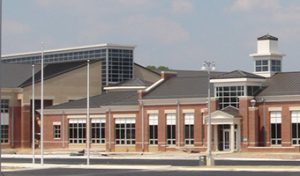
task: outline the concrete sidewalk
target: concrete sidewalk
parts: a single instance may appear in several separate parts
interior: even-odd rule
[[[2,170],[6,172],[16,171],[29,170],[39,169],[60,168],[68,168],[91,169],[125,169],[148,170],[153,170],[157,171],[158,170],[163,171],[161,170],[174,171],[249,171],[256,172],[254,171],[267,172],[299,172],[300,175],[300,167],[298,166],[254,166],[256,167],[250,166],[212,166],[214,167],[198,166],[200,167],[194,166],[191,167],[187,166],[175,166],[163,165],[159,166],[155,165],[146,165],[148,166],[142,165],[88,165],[90,166],[84,165],[66,165],[58,164],[60,165],[52,164],[46,164],[42,165],[38,164],[19,164],[17,165],[13,163],[3,163],[3,168]]]
[[[95,151],[91,151],[90,156],[94,159],[100,158],[115,159],[175,159],[186,160],[184,159],[191,160],[198,160],[200,155],[206,155],[206,153],[197,153],[175,152],[159,152],[153,153],[147,152],[143,153],[137,152],[109,152]],[[263,153],[243,152],[233,153],[217,152],[213,153],[215,159],[222,160],[263,160],[267,160],[272,161],[270,160],[293,161],[300,161],[300,153]],[[76,151],[64,150],[58,150],[54,151],[44,151],[44,158],[85,158],[85,156],[70,156],[70,152],[71,153]],[[16,154],[2,154],[2,158],[32,158],[32,154],[30,150],[27,150],[27,152],[20,152]],[[40,156],[40,151],[35,152],[38,159]]]

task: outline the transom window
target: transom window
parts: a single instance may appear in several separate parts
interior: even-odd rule
[[[133,118],[121,118],[115,120],[115,129],[116,134],[115,141],[117,145],[131,145],[135,144],[135,119]]]
[[[170,145],[176,145],[176,115],[172,113],[173,114],[166,114],[167,124],[167,144]]]
[[[184,115],[185,131],[185,144],[188,145],[193,145],[194,143],[194,114],[192,113],[187,113],[185,114]]]
[[[9,111],[9,100],[5,99],[1,99],[1,103],[0,101],[1,104],[1,108],[0,106],[1,113],[8,113]]]
[[[157,145],[158,143],[158,115],[156,114],[149,114],[149,144],[152,145]]]
[[[76,144],[77,143],[86,143],[86,120],[84,119],[70,119],[69,122],[69,142],[72,143]]]
[[[292,111],[291,115],[292,127],[292,144],[297,145],[299,145],[300,143],[300,111]]]
[[[228,106],[233,106],[238,108],[239,106],[239,101],[238,97],[240,96],[244,96],[245,95],[244,90],[244,86],[226,86],[222,87],[218,86],[217,88],[216,86],[216,96],[218,99],[219,105],[219,109],[222,109]]]
[[[256,62],[256,72],[267,71],[269,71],[268,66],[269,68],[268,60],[256,60],[255,64]]]
[[[281,112],[279,112],[273,111],[275,112],[270,112],[271,129],[271,144],[274,145],[281,145],[281,120],[282,122],[281,116]]]
[[[105,119],[92,119],[91,122],[91,139],[92,143],[104,144],[105,142]]]

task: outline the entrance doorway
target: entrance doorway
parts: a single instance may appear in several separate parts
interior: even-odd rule
[[[230,125],[218,125],[218,140],[219,138],[218,144],[219,142],[218,149],[220,151],[231,151],[230,144],[231,139],[230,130]],[[237,139],[237,125],[235,125],[234,136],[234,150],[237,150],[237,144],[238,146]]]

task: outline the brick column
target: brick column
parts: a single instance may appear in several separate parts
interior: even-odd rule
[[[27,105],[22,107],[21,118],[21,148],[29,148],[31,145],[31,123],[30,106]]]
[[[166,151],[166,117],[164,111],[160,110],[159,109],[158,120],[158,150],[161,151]]]
[[[258,108],[254,107],[249,107],[249,116],[248,120],[249,124],[248,123],[248,128],[252,130],[249,131],[249,137],[248,142],[249,146],[257,146],[259,142],[258,133],[259,135],[259,130],[258,123],[259,125],[258,116]]]
[[[291,114],[288,108],[289,107],[283,107],[282,112],[282,125],[281,129],[282,139],[282,146],[291,146],[291,140],[292,136],[291,135],[292,131],[291,130],[292,126],[291,121]]]
[[[194,130],[194,142],[195,146],[197,146],[198,147],[203,145],[202,141],[203,137],[203,123],[201,110],[198,107],[196,110],[195,108],[195,112],[194,117],[195,117]]]
[[[248,107],[250,106],[250,102],[249,97],[239,97],[239,112],[242,118],[241,123],[241,130],[242,137],[241,146],[242,148],[246,148],[248,146],[249,136],[249,132],[248,125],[249,121],[248,112]]]

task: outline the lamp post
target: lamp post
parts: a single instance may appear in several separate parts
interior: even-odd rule
[[[210,75],[211,71],[215,70],[215,63],[210,61],[204,61],[202,68],[202,70],[206,70],[208,74],[208,118],[207,135],[207,166],[212,166],[214,165],[214,161],[212,155],[212,147],[211,143],[212,139],[212,132],[211,127],[212,129],[211,122],[211,107],[210,86]]]

